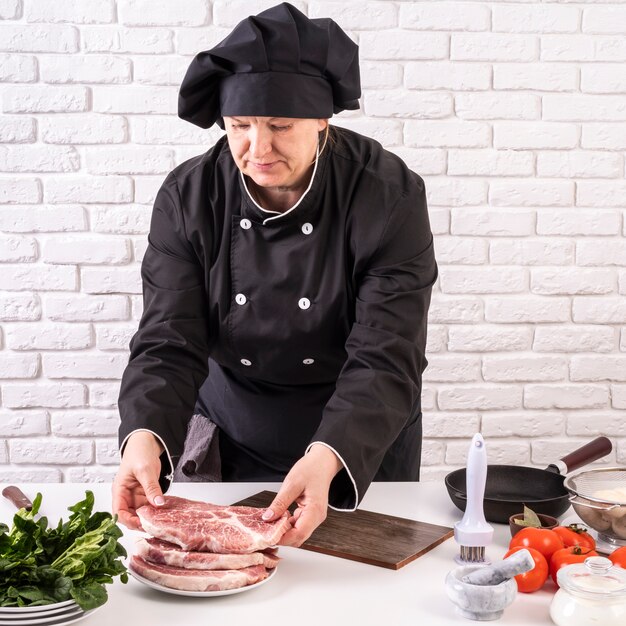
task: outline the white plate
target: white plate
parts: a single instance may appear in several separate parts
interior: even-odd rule
[[[57,608],[46,612],[34,612],[26,611],[19,613],[14,612],[10,613],[0,613],[0,620],[11,621],[17,621],[25,619],[37,619],[41,618],[52,619],[57,619],[70,613],[74,613],[82,610],[78,605],[73,604],[61,608]]]
[[[0,614],[5,613],[17,613],[24,614],[34,612],[55,612],[61,609],[65,610],[70,609],[72,605],[77,606],[74,600],[70,599],[65,601],[44,605],[20,607],[0,607]]]
[[[197,597],[215,597],[229,595],[249,591],[268,582],[275,574],[277,568],[272,569],[267,578],[254,584],[232,589],[217,591],[188,591],[175,589],[164,586],[149,580],[136,573],[129,568],[129,573],[140,582],[148,586],[160,591],[172,594],[179,595]]]
[[[101,608],[101,607],[84,612],[81,610],[73,613],[52,615],[46,618],[39,616],[35,619],[32,615],[28,616],[25,615],[22,620],[5,620],[4,616],[0,616],[0,626],[38,626],[42,625],[49,626],[64,626],[82,620]]]
[[[83,610],[76,604],[70,604],[59,609],[53,609],[49,611],[37,611],[36,613],[26,610],[20,613],[0,613],[0,622],[15,623],[19,623],[20,620],[27,619],[37,619],[41,618],[52,619],[58,619],[70,613],[74,614]],[[23,609],[27,607],[19,607]]]
[[[78,606],[70,607],[52,612],[52,614],[39,612],[40,613],[10,614],[0,615],[0,625],[5,625],[18,626],[27,623],[32,625],[39,624],[46,624],[53,623],[60,620],[64,620],[82,615],[83,611]]]

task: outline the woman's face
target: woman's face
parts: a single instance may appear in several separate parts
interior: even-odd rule
[[[296,188],[302,183],[304,177],[315,158],[319,133],[326,128],[327,119],[304,119],[236,116],[224,118],[229,146],[237,167],[260,187],[285,189]]]

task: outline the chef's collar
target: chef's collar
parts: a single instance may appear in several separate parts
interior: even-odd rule
[[[358,99],[361,95],[358,54],[358,47],[334,21],[328,18],[310,19],[290,4],[282,3],[240,22],[226,38],[210,50],[199,53],[191,63],[181,85],[178,103],[178,116],[203,128],[208,128],[216,122],[224,129],[223,116],[251,116],[326,119],[345,109],[359,109]]]
[[[296,203],[286,211],[282,212],[274,211],[263,208],[255,199],[251,193],[247,182],[243,172],[240,171],[240,176],[247,196],[262,213],[268,215],[263,220],[262,224],[265,226],[269,223],[288,216],[292,212],[300,206],[305,199],[311,188],[315,179],[319,160],[319,144],[318,144],[315,161],[314,162],[314,167],[308,186]]]
[[[327,144],[321,152],[318,144],[314,167],[308,187],[296,203],[286,211],[282,212],[267,210],[260,206],[249,191],[248,182],[243,173],[239,170],[239,180],[243,198],[242,217],[247,217],[267,227],[286,225],[294,221],[303,222],[313,218],[320,204],[319,200],[329,152],[331,147]]]

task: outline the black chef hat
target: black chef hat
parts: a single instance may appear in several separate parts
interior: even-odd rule
[[[358,57],[358,47],[334,21],[328,18],[310,19],[289,3],[283,3],[241,21],[225,39],[210,50],[199,53],[192,62],[184,78],[179,93],[178,116],[202,128],[210,128],[216,121],[223,128],[223,116],[253,116],[311,118],[329,118],[343,109],[359,109],[358,99],[361,94]]]

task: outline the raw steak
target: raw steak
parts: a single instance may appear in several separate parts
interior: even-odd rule
[[[264,509],[255,507],[233,506],[223,506],[172,496],[165,496],[165,505],[157,507],[146,505],[139,508],[137,512],[144,530],[155,537],[174,543],[185,550],[242,554],[260,551],[277,544],[284,533],[291,529],[288,511],[276,521],[266,522],[261,517]]]
[[[156,583],[170,588],[187,591],[220,591],[247,586],[264,580],[268,575],[267,570],[261,564],[241,569],[225,570],[211,570],[185,569],[165,565],[150,563],[138,556],[133,554],[130,564],[130,568],[141,576]]]
[[[143,538],[136,542],[135,553],[148,562],[159,564],[163,564],[186,569],[215,570],[240,569],[256,565],[262,565],[269,569],[275,568],[280,558],[270,551],[245,554],[219,554],[207,552],[191,551],[185,551],[175,544],[154,538]]]

